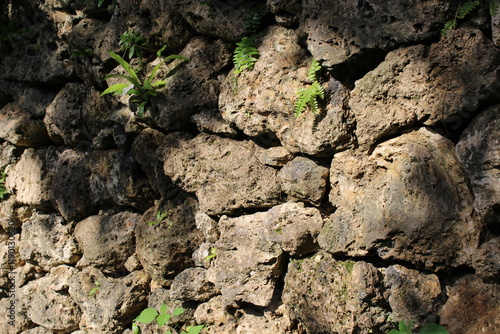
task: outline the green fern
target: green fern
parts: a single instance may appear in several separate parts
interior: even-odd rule
[[[500,0],[490,0],[489,5],[489,10],[490,14],[492,17],[496,16],[497,13],[500,6]]]
[[[310,87],[306,88],[298,89],[294,112],[295,116],[300,116],[307,106],[315,113],[319,113],[318,97],[324,100],[324,91],[321,85],[318,81],[314,81]]]
[[[253,35],[256,34],[261,24],[261,20],[263,16],[266,5],[264,4],[259,6],[258,6],[250,10],[246,15],[244,24],[247,31],[248,32]]]
[[[7,194],[8,196],[8,192],[5,185],[6,174],[4,173],[3,172],[0,176],[0,199],[4,199]]]
[[[255,40],[256,36],[252,36],[248,37],[243,37],[240,43],[236,43],[237,46],[234,52],[233,59],[235,67],[235,74],[239,73],[245,70],[252,70],[257,59],[255,56],[259,54],[255,44]]]
[[[456,28],[458,19],[462,20],[463,19],[470,13],[474,10],[479,6],[479,1],[475,0],[477,1],[468,1],[466,2],[461,4],[458,8],[455,14],[455,17],[451,20],[446,22],[442,30],[441,29],[441,34],[444,35],[450,31]],[[490,9],[491,7],[491,1],[490,3]]]
[[[297,95],[295,103],[294,112],[295,116],[300,116],[307,106],[315,113],[319,113],[319,109],[318,98],[324,99],[324,91],[321,85],[318,81],[317,76],[317,72],[322,68],[318,61],[313,58],[310,66],[308,71],[308,75],[307,79],[313,84],[306,88],[302,88],[297,91]]]

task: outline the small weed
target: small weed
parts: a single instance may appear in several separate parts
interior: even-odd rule
[[[126,55],[128,51],[128,58],[131,59],[136,56],[142,58],[145,46],[148,42],[144,37],[139,34],[139,32],[133,32],[128,30],[122,34],[120,38],[119,45],[121,45],[121,51]]]
[[[461,20],[465,18],[469,13],[476,9],[479,5],[479,1],[466,1],[468,2],[461,3],[461,4],[458,8],[453,19],[449,21],[446,22],[442,30],[441,29],[441,34],[444,35],[450,31],[455,29],[457,25],[457,20]],[[495,1],[491,1],[493,2],[490,2],[490,11],[492,7],[492,5],[491,4]]]
[[[157,89],[165,85],[167,82],[163,80],[156,80],[155,82],[157,71],[163,62],[158,63],[153,69],[150,75],[145,80],[140,76],[139,71],[133,69],[130,64],[117,54],[110,51],[109,54],[114,59],[124,68],[128,75],[110,74],[105,77],[106,79],[116,77],[126,79],[129,83],[116,84],[109,87],[99,95],[103,96],[107,94],[111,94],[115,95],[120,94],[126,94],[131,95],[135,98],[131,102],[136,102],[140,104],[137,111],[138,116],[142,117],[151,96],[157,96]],[[190,60],[186,58],[178,55],[170,55],[163,60],[165,61],[175,59]]]
[[[134,321],[132,325],[132,334],[138,334],[141,332],[138,323],[148,324],[156,321],[159,328],[163,327],[165,325],[170,321],[171,317],[181,316],[186,310],[182,308],[175,308],[172,314],[167,313],[167,307],[163,302],[160,308],[160,312],[153,308],[147,308],[143,310],[140,314]],[[204,326],[202,324],[197,326],[188,326],[185,331],[183,331],[179,334],[196,334],[200,333]],[[171,334],[171,330],[167,330],[164,334]]]
[[[5,182],[7,174],[3,173],[0,176],[0,199],[5,199],[8,194],[9,194],[5,186]]]
[[[90,296],[97,295],[99,293],[101,286],[101,284],[97,281],[94,282],[95,287],[92,289],[91,290],[88,295]]]
[[[155,219],[155,221],[149,222],[148,225],[151,226],[153,226],[162,223],[167,217],[171,216],[171,213],[158,211],[156,214]],[[169,221],[168,221],[169,223],[168,228],[172,228],[173,226],[173,222]]]
[[[71,46],[72,49],[70,58],[76,58],[80,56],[84,57],[85,58],[92,58],[93,54],[93,50],[90,48],[86,46],[81,45],[72,43]]]
[[[259,54],[259,53],[256,47],[255,41],[256,35],[248,37],[243,37],[240,43],[236,43],[237,46],[234,52],[233,58],[233,62],[235,66],[235,73],[237,74],[245,70],[252,70],[257,60],[258,59],[254,56]]]
[[[449,334],[449,332],[443,327],[434,323],[428,323],[424,324],[419,333],[422,334]],[[412,331],[413,321],[409,321],[407,325],[404,320],[399,322],[398,330],[394,329],[390,330],[387,334],[412,334]]]
[[[321,66],[317,60],[313,59],[310,66],[308,73],[308,80],[313,83],[307,88],[302,88],[297,91],[297,97],[295,102],[294,113],[297,117],[302,114],[306,107],[308,107],[315,113],[319,112],[318,98],[324,99],[324,91],[321,85],[318,81],[317,77],[317,73],[321,68]]]
[[[215,247],[212,247],[210,250],[209,255],[206,256],[204,260],[207,261],[211,261],[213,259],[217,257],[217,252]]]

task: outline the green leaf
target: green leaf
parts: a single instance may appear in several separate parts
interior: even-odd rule
[[[103,4],[105,0],[99,0],[98,3],[98,8],[100,8]]]
[[[421,334],[449,334],[449,332],[443,327],[437,324],[433,323],[427,323],[421,328],[420,333]]]
[[[137,322],[148,324],[152,322],[158,315],[158,312],[153,308],[145,308],[135,320]]]
[[[188,333],[189,334],[199,334],[204,327],[203,325],[199,325],[195,326],[191,326],[187,327]]]
[[[109,87],[104,91],[100,94],[101,97],[107,94],[113,93],[118,94],[119,94],[123,93],[123,89],[124,89],[130,86],[129,84],[116,84]]]
[[[479,1],[475,0],[477,1],[469,1],[462,4],[458,9],[457,13],[457,17],[458,19],[462,19],[479,6]]]
[[[188,61],[191,59],[178,55],[169,55],[169,56],[165,58],[165,62],[166,60],[175,59],[180,59]]]
[[[172,315],[173,317],[178,316],[183,314],[186,310],[182,308],[175,308]]]
[[[157,321],[158,325],[160,328],[166,324],[170,319],[170,314],[166,313],[167,314],[162,314],[157,317]]]
[[[162,303],[160,307],[160,313],[162,314],[166,314],[168,310],[166,304],[164,303]],[[159,213],[161,212],[157,212],[157,220],[158,218],[158,213]],[[161,218],[160,220],[162,220]]]
[[[172,334],[171,331],[167,330],[164,334]]]
[[[399,331],[395,329],[391,329],[387,334],[400,334],[400,332]]]
[[[121,57],[117,54],[111,51],[108,51],[109,55],[114,59],[138,82],[140,82],[140,81],[136,73],[131,67],[129,63],[128,63]]]
[[[140,329],[136,323],[134,321],[132,324],[132,333],[135,334],[140,334]]]
[[[162,52],[167,48],[167,45],[164,45],[161,49],[157,51],[156,55],[158,56],[156,57],[161,57]]]
[[[496,16],[497,13],[500,6],[500,1],[498,0],[490,0],[489,4],[489,8],[490,14],[492,17]]]
[[[404,321],[400,321],[399,324],[399,332],[402,334],[411,334],[411,330],[413,325],[413,321],[409,321],[409,322],[407,325]]]

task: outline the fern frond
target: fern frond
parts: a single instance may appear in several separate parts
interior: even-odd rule
[[[309,69],[308,72],[308,80],[312,82],[318,81],[317,80],[316,73],[322,68],[321,66],[317,60],[313,58]]]
[[[297,96],[295,104],[294,111],[295,116],[300,116],[307,106],[315,113],[317,113],[321,110],[319,110],[318,98],[324,99],[324,92],[322,87],[319,82],[315,81],[312,85],[307,88],[302,88],[297,91]]]
[[[441,29],[441,34],[444,35],[448,33],[450,31],[455,29],[456,27],[456,20],[451,20],[446,22],[442,30]]]
[[[246,31],[247,30],[251,35],[256,34],[261,24],[261,19],[262,19],[265,8],[265,4],[256,7],[250,10],[246,15],[244,23]]]
[[[489,10],[490,14],[492,17],[496,16],[497,13],[500,6],[500,0],[490,0],[489,5]]]
[[[477,1],[468,1],[462,4],[458,9],[456,17],[459,19],[462,19],[479,6],[479,1],[475,0]]]
[[[239,73],[245,70],[252,70],[257,59],[257,58],[253,56],[260,54],[255,46],[255,36],[251,36],[249,37],[243,37],[240,43],[236,43],[237,47],[234,52],[233,57],[233,62],[235,66],[235,73]]]

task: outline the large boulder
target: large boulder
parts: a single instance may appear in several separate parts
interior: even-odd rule
[[[304,153],[320,156],[329,156],[335,152],[352,146],[353,140],[352,131],[353,123],[347,107],[349,92],[340,82],[332,79],[324,87],[326,95],[321,104],[322,110],[318,115],[307,109],[299,118],[294,115],[294,103],[297,97],[296,92],[300,89],[306,87],[309,60],[304,49],[300,47],[298,34],[293,30],[280,27],[271,27],[259,44],[259,58],[252,70],[237,74],[233,71],[227,76],[222,85],[219,105],[222,112],[222,117],[251,137],[255,137],[264,142],[278,138],[286,149],[293,153]]]
[[[481,31],[473,29],[457,29],[447,34],[438,42],[430,46],[418,45],[398,49],[389,53],[384,61],[375,69],[356,82],[355,87],[351,94],[350,106],[357,122],[356,132],[360,146],[367,148],[391,135],[400,133],[403,129],[421,124],[432,125],[447,124],[451,130],[459,129],[463,121],[471,117],[478,107],[480,102],[487,99],[496,100],[500,98],[497,77],[499,52],[493,44]]]
[[[309,0],[302,3],[301,27],[307,34],[307,46],[313,56],[328,66],[332,66],[354,60],[374,50],[387,50],[405,43],[423,41],[439,33],[441,27],[457,6],[450,1],[442,0],[419,2],[404,2],[376,0],[358,2],[347,0],[336,1],[327,3],[320,0]]]
[[[421,129],[388,141],[380,145],[369,155],[353,151],[339,153],[333,160],[330,171],[330,179],[332,190],[329,197],[332,204],[339,209],[329,217],[318,239],[322,248],[333,253],[354,256],[377,255],[385,259],[396,259],[408,261],[417,265],[427,267],[455,266],[461,264],[470,264],[470,250],[478,246],[480,226],[473,216],[473,197],[465,177],[455,156],[452,143],[440,135],[425,129]]]
[[[18,103],[9,103],[0,109],[0,138],[5,140],[17,146],[30,147],[34,147],[48,144],[50,140],[42,120],[23,108]]]
[[[247,141],[238,141],[213,135],[201,134],[191,140],[173,133],[164,144],[164,172],[168,176],[186,192],[195,192],[200,203],[200,208],[208,214],[217,215],[230,213],[243,209],[270,207],[280,202],[280,186],[274,169],[261,164],[254,154],[253,145]]]

